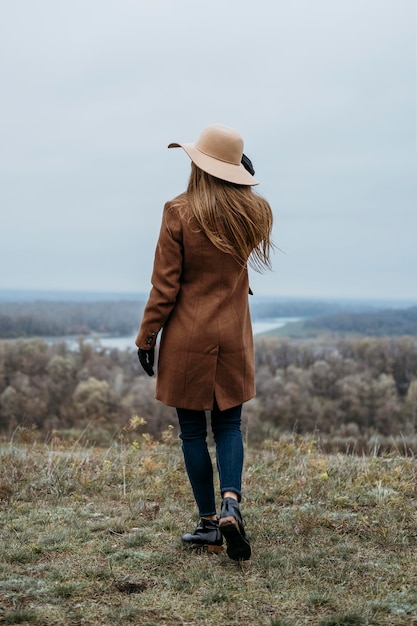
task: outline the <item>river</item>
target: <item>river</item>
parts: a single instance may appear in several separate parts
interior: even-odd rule
[[[116,336],[96,335],[86,336],[84,341],[91,343],[97,343],[103,347],[111,349],[116,348],[122,350],[129,348],[134,348],[136,333],[128,336]],[[254,335],[258,336],[271,330],[285,326],[288,323],[296,321],[301,318],[282,317],[276,318],[253,321],[252,326]],[[68,343],[71,348],[77,347],[79,340],[75,337],[49,337],[45,339],[50,343],[55,343],[64,341]]]

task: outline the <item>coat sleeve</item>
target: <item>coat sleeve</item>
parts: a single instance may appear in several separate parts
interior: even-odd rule
[[[154,347],[159,332],[166,322],[176,302],[177,295],[180,288],[183,257],[182,228],[181,221],[176,208],[170,203],[165,204],[160,232],[156,248],[151,282],[152,288],[144,312],[141,324],[135,342],[137,346],[143,349],[150,349]]]

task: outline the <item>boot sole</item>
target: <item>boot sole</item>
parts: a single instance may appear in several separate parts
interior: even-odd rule
[[[221,532],[227,543],[227,555],[233,560],[237,561],[250,559],[251,555],[251,548],[249,543],[245,537],[241,534],[237,520],[233,516],[219,519],[219,527]]]

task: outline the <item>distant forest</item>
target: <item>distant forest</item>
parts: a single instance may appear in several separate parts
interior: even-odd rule
[[[0,339],[9,339],[39,337],[83,336],[94,334],[127,335],[133,334],[138,328],[145,303],[144,300],[72,301],[63,301],[59,302],[51,300],[18,302],[0,301]],[[250,297],[251,314],[254,321],[282,317],[302,318],[301,335],[317,336],[324,331],[335,333],[353,333],[372,336],[403,335],[417,335],[417,307],[377,311],[374,305],[359,303],[298,300],[291,301]]]
[[[115,301],[81,302],[70,302],[41,301],[29,302],[0,302],[0,338],[60,337],[58,336],[100,334],[125,335],[131,334],[138,328],[146,300],[139,301],[125,300]],[[260,319],[282,317],[309,317],[315,315],[321,315],[339,310],[337,305],[312,301],[288,302],[274,301],[270,302],[262,300],[251,302],[251,310],[253,319]]]
[[[89,302],[59,302],[49,301],[27,302],[0,302],[0,338],[9,339],[15,338],[75,336],[94,334],[128,335],[133,333],[139,326],[145,302],[121,300],[123,301]]]
[[[304,321],[304,329],[308,331],[327,331],[339,333],[349,333],[380,337],[408,335],[417,336],[417,307],[411,307],[407,309],[397,310],[387,310],[375,312],[347,313],[347,312],[317,317]]]

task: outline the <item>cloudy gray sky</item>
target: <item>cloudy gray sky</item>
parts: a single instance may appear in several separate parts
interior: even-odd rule
[[[183,190],[189,176],[190,162],[183,151],[166,150],[169,141],[194,141],[206,125],[220,122],[236,128],[244,137],[245,149],[255,166],[259,192],[269,200],[275,213],[274,240],[279,249],[273,257],[274,272],[250,277],[256,295],[417,299],[416,0],[213,0],[17,0],[0,2],[0,289],[48,289],[147,292],[163,203]]]

